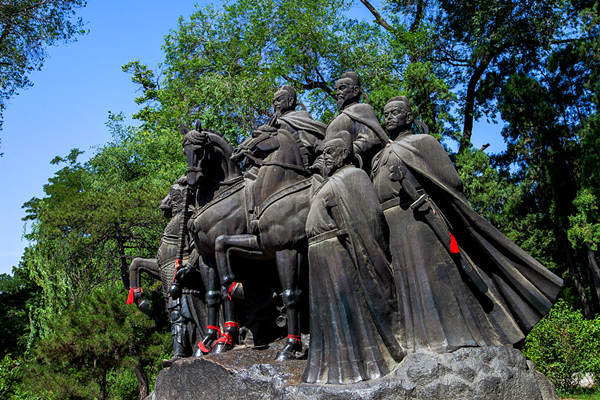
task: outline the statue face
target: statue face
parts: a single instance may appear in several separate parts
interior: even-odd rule
[[[285,91],[279,91],[275,93],[273,102],[273,106],[274,112],[278,115],[280,115],[287,111],[291,109],[293,100],[291,95]]]
[[[406,109],[405,104],[399,101],[395,101],[389,103],[385,105],[383,113],[384,113],[384,122],[386,130],[390,133],[396,133],[409,128],[412,123],[412,118],[410,114]]]
[[[171,193],[170,193],[164,198],[163,199],[159,207],[162,211],[165,218],[171,218],[172,216],[171,197]]]
[[[344,165],[344,162],[348,155],[348,151],[341,142],[339,143],[332,143],[331,145],[327,145],[323,150],[323,176],[330,176],[336,171]]]
[[[358,99],[360,92],[360,88],[356,85],[352,79],[348,78],[344,78],[337,81],[335,85],[335,95],[336,97],[338,110],[340,110],[350,103]]]

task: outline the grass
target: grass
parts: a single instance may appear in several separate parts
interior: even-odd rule
[[[582,394],[576,394],[562,395],[561,394],[560,399],[565,400],[600,400],[600,392],[594,392],[596,393]]]

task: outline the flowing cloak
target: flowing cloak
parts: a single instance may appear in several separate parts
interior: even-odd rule
[[[341,111],[328,126],[325,135],[324,143],[332,138],[336,133],[342,130],[348,131],[352,137],[354,151],[356,155],[360,156],[364,168],[368,174],[371,164],[371,160],[377,151],[379,151],[387,141],[387,136],[380,125],[374,110],[369,104],[360,103],[356,103],[348,106]]]
[[[462,183],[446,152],[436,139],[428,135],[407,134],[391,142],[374,158],[372,175],[375,189],[384,210],[384,214],[390,230],[390,248],[399,302],[400,323],[397,338],[407,351],[428,350],[439,352],[451,351],[464,346],[511,345],[520,342],[533,326],[548,312],[562,285],[562,280],[548,270],[494,227],[471,208],[462,192]],[[409,208],[411,200],[396,181],[391,180],[390,167],[402,163],[407,167],[441,213],[455,237],[462,253],[471,260],[474,268],[489,287],[484,295],[466,279],[439,239],[421,217]]]
[[[378,378],[388,373],[402,358],[404,353],[394,336],[396,318],[394,308],[396,303],[390,265],[381,246],[383,239],[383,216],[368,176],[363,170],[349,166],[339,170],[318,188],[312,199],[306,227],[309,240],[309,265],[310,345],[307,365],[303,377],[304,382],[340,384]]]
[[[291,111],[277,118],[278,122],[282,121],[286,123],[296,130],[308,132],[319,139],[323,139],[326,129],[326,125],[318,121],[313,120],[308,112],[303,110],[294,110],[296,111]]]
[[[286,129],[290,132],[298,135],[298,138],[303,146],[300,151],[304,160],[305,165],[310,165],[314,160],[317,148],[321,141],[325,137],[326,125],[318,121],[313,120],[308,112],[303,110],[296,110],[287,112],[283,115],[278,117],[275,124],[280,128]]]

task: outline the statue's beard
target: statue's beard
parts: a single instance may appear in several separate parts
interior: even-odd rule
[[[342,159],[338,159],[331,163],[329,163],[325,162],[323,168],[323,176],[330,176],[334,173],[344,165],[344,160]]]
[[[337,111],[340,112],[348,105],[359,101],[360,97],[361,96],[357,96],[353,97],[350,97],[338,98],[337,103]]]

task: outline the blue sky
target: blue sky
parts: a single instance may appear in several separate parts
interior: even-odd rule
[[[0,184],[5,192],[0,198],[0,273],[9,273],[16,266],[27,243],[23,238],[24,228],[22,204],[33,197],[43,195],[43,186],[58,168],[49,164],[56,155],[64,156],[74,147],[85,151],[85,156],[93,155],[94,149],[111,139],[105,125],[109,111],[121,112],[130,117],[139,107],[133,102],[137,94],[129,75],[122,72],[121,66],[136,59],[153,68],[163,59],[161,47],[165,35],[177,26],[177,19],[181,16],[188,17],[195,9],[194,3],[200,6],[210,3],[181,0],[162,1],[154,0],[93,0],[79,12],[90,32],[76,42],[48,49],[48,57],[42,70],[30,75],[35,85],[8,101],[5,113],[0,148],[4,155],[0,160]],[[473,136],[475,147],[490,142],[489,152],[497,152],[503,149],[498,127],[476,122]],[[371,18],[360,5],[354,9],[358,16]]]

